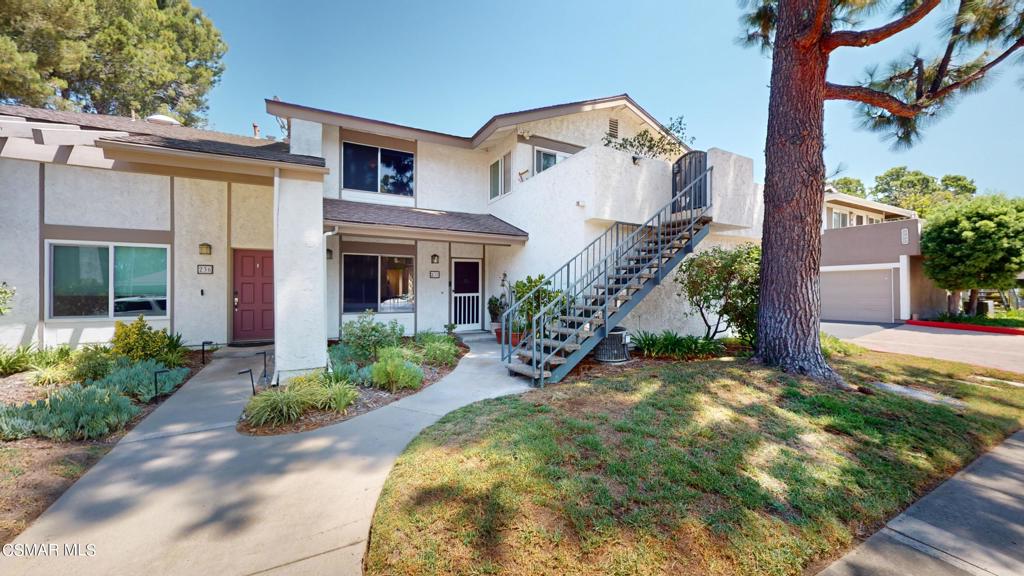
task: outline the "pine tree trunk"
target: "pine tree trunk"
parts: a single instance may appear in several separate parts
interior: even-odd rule
[[[960,311],[960,304],[961,298],[960,291],[956,290],[948,292],[947,301],[947,313],[953,316],[958,315]]]
[[[779,3],[778,24],[773,59],[766,146],[765,209],[762,243],[761,281],[757,333],[757,358],[766,364],[776,366],[786,371],[841,385],[844,381],[827,365],[820,348],[820,249],[825,170],[823,158],[825,89],[828,54],[815,42],[800,47],[797,37],[808,27],[807,14],[813,14],[817,2],[813,0],[794,0]]]

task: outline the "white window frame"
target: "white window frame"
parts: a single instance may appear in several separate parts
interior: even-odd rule
[[[493,202],[500,199],[510,191],[505,190],[504,179],[504,171],[505,167],[504,154],[499,156],[492,162],[488,164],[488,201]],[[491,168],[496,164],[498,164],[498,194],[492,197],[490,188],[491,184]]]
[[[47,321],[76,322],[115,321],[128,317],[114,316],[115,292],[114,274],[115,264],[115,247],[128,247],[161,248],[165,249],[167,256],[166,282],[167,288],[167,301],[164,315],[145,315],[146,321],[159,320],[169,320],[172,315],[173,290],[171,274],[173,265],[171,244],[62,240],[45,240],[44,298],[45,316]],[[52,246],[103,246],[108,248],[108,314],[104,316],[53,316],[52,309],[52,250]]]
[[[417,194],[417,180],[416,176],[417,158],[417,153],[399,149],[384,147],[377,145],[348,140],[342,140],[340,151],[340,163],[341,171],[340,178],[342,191],[346,191],[356,193],[377,194],[394,198],[415,198]],[[377,187],[377,191],[371,191],[352,188],[347,188],[344,181],[345,177],[344,161],[345,163],[344,148],[345,143],[373,148],[377,149],[377,174],[376,179]],[[410,196],[404,196],[380,191],[381,179],[381,151],[383,150],[413,155],[413,194]]]
[[[832,216],[831,229],[840,229],[850,227],[849,221],[851,213],[845,210],[841,210],[833,209]],[[837,218],[841,221],[841,216],[846,216],[847,222],[847,226],[837,226]]]
[[[378,280],[376,284],[377,292],[377,302],[378,310],[373,313],[376,315],[385,315],[416,314],[418,307],[418,288],[416,256],[412,256],[407,254],[398,254],[363,252],[343,252],[341,256],[341,262],[339,276],[339,290],[341,298],[339,305],[340,309],[342,315],[351,314],[360,314],[364,311],[354,312],[346,312],[344,309],[344,258],[346,255],[361,256],[373,256],[377,258]],[[414,281],[414,301],[412,310],[396,312],[382,312],[379,310],[381,305],[381,288],[382,258],[386,257],[399,258],[408,258],[412,260],[413,275]]]
[[[538,170],[539,167],[537,159],[537,152],[547,153],[555,156],[555,165],[569,158],[571,155],[548,148],[538,146],[534,146],[532,156],[533,171],[535,175],[541,173],[546,170]]]

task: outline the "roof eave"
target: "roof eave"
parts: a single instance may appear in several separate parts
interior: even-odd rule
[[[228,164],[286,169],[291,171],[322,175],[329,173],[329,169],[324,166],[319,166],[224,154],[192,151],[144,144],[99,139],[95,141],[95,146],[105,150],[130,152],[168,157],[177,159],[200,158],[208,160],[215,160]]]
[[[375,224],[369,223],[347,221],[339,219],[325,218],[324,224],[339,227],[342,233],[410,239],[429,240],[441,240],[454,239],[464,242],[474,242],[492,245],[524,245],[528,239],[528,235],[514,235],[429,228],[409,226]]]

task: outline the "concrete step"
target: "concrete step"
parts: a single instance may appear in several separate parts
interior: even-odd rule
[[[561,349],[571,353],[580,349],[580,345],[573,343],[567,343],[561,340],[549,339],[540,339],[539,344],[547,348],[557,349]]]
[[[593,326],[600,326],[605,322],[600,318],[581,316],[558,316],[560,321],[572,324],[590,324]]]
[[[586,330],[576,330],[575,328],[571,328],[555,326],[550,326],[546,329],[552,333],[568,336],[572,336],[574,335],[581,339],[588,338],[594,334],[592,331]]]
[[[549,366],[558,366],[566,363],[568,359],[563,356],[550,356],[545,363]],[[518,356],[521,362],[528,366],[532,366],[532,356],[527,352],[521,352]]]
[[[541,378],[543,373],[543,378],[548,378],[552,375],[549,371],[543,370],[535,370],[530,366],[520,363],[511,363],[506,365],[507,368],[510,372],[519,374],[535,380]]]

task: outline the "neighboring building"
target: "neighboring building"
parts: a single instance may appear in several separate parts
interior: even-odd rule
[[[925,318],[946,310],[946,292],[937,288],[924,274],[920,247],[921,221],[913,211],[837,192],[829,188],[825,194],[821,264],[822,320],[892,323],[910,319],[915,314]]]
[[[0,345],[102,342],[110,339],[115,320],[143,313],[156,326],[182,333],[187,343],[274,340],[278,370],[287,373],[325,365],[325,341],[339,336],[339,326],[368,308],[377,311],[379,320],[398,320],[406,332],[487,329],[486,299],[503,291],[502,282],[553,272],[618,223],[635,229],[672,202],[674,185],[699,187],[711,202],[702,204],[702,227],[678,257],[699,246],[759,240],[763,205],[760,186],[753,182],[753,161],[720,150],[690,151],[680,160],[638,158],[602,145],[608,131],[627,137],[645,129],[663,133],[665,129],[627,95],[496,115],[471,136],[461,137],[268,99],[266,110],[290,123],[289,143],[198,130],[149,121],[0,105],[0,190],[6,206],[0,214],[0,279],[19,288],[11,313],[0,318]],[[686,319],[667,273],[650,282],[614,322],[635,328],[694,331],[695,319]]]

